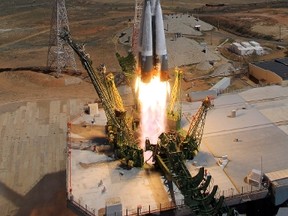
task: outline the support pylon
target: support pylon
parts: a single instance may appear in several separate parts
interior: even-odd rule
[[[140,27],[142,19],[142,13],[144,2],[144,0],[135,0],[135,6],[134,23],[133,28],[132,45],[132,51],[135,57],[137,55],[139,51],[139,41]]]
[[[77,70],[76,63],[74,56],[74,53],[70,46],[67,45],[64,40],[59,37],[60,33],[63,28],[69,31],[69,26],[66,7],[65,6],[65,0],[53,0],[53,7],[51,19],[50,36],[48,52],[47,61],[47,67],[51,68],[55,68],[56,72],[56,76],[60,76],[63,69],[68,69]]]

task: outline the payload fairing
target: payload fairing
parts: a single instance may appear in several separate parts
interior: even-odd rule
[[[145,83],[149,83],[153,76],[160,74],[161,81],[166,81],[169,79],[168,68],[168,61],[166,44],[161,5],[160,4],[160,0],[145,0],[142,15],[142,20],[140,28],[139,48],[138,61],[138,69],[141,73],[141,80]]]

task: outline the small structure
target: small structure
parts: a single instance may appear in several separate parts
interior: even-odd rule
[[[194,27],[195,30],[200,31],[201,27],[201,25],[200,24],[196,24]]]
[[[288,58],[284,58],[280,59],[276,59],[271,61],[265,61],[254,63],[250,63],[249,66],[249,74],[253,77],[257,79],[260,83],[267,84],[276,84],[284,86],[288,86]]]
[[[242,56],[245,55],[246,55],[246,48],[241,45],[240,43],[235,42],[231,44],[229,49],[233,52],[237,54]]]
[[[208,90],[212,90],[216,91],[217,95],[219,94],[229,87],[231,82],[231,78],[229,77],[225,77],[222,79],[212,87]]]
[[[255,54],[258,55],[264,55],[265,53],[264,49],[258,42],[254,41],[250,41],[250,43],[253,47],[255,51]]]
[[[205,91],[195,91],[194,93],[194,91],[187,94],[186,95],[186,100],[189,99],[190,99],[190,102],[201,101],[202,101],[206,98],[209,97],[211,99],[215,99],[217,96],[217,94],[215,90],[207,90]]]
[[[236,110],[235,109],[231,111],[231,118],[235,118],[236,116]],[[238,139],[237,138],[237,140],[238,140]]]
[[[244,48],[246,52],[245,55],[252,55],[254,52],[254,48],[249,42],[243,41],[245,42],[241,42],[241,44]]]
[[[115,198],[110,198],[106,200],[106,214],[104,215],[111,216],[122,216],[122,206],[120,197],[113,197]]]
[[[99,116],[99,114],[98,103],[91,103],[93,104],[88,104],[88,113],[92,116]]]
[[[271,185],[272,190],[274,199],[273,200],[273,201],[275,205],[276,206],[280,205],[286,201],[287,201],[288,197],[288,169],[284,169],[286,170],[281,170],[268,173],[265,173],[265,179],[266,177]]]
[[[239,43],[237,42],[235,42],[231,44],[229,49],[233,52],[239,55],[243,56],[255,54],[258,55],[264,55],[265,53],[264,49],[263,48],[259,43],[255,41],[251,41],[247,42],[248,41],[244,41]]]
[[[262,182],[262,173],[261,171],[256,169],[252,169],[250,173],[247,176],[247,183],[253,186],[260,187]]]

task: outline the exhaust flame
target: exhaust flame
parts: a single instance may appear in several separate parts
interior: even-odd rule
[[[152,144],[157,144],[158,137],[161,133],[165,131],[166,125],[166,106],[167,96],[170,90],[169,82],[160,82],[160,76],[154,76],[149,83],[145,83],[141,81],[140,77],[137,78],[136,83],[136,91],[138,91],[138,98],[140,103],[141,111],[141,138],[140,136],[141,142],[141,148],[145,149],[145,139],[148,138]]]

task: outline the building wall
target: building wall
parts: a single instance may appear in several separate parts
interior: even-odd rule
[[[191,100],[191,101],[195,102],[193,101],[203,101],[207,96],[211,98],[211,99],[215,99],[217,96],[217,92],[214,90],[207,90],[203,91],[191,92],[188,94],[188,96]]]
[[[208,90],[215,90],[217,94],[217,95],[229,87],[231,82],[231,78],[229,77],[225,77],[222,79],[211,88]]]
[[[273,72],[268,70],[266,70],[257,66],[253,64],[249,63],[249,74],[251,75],[260,81],[263,80],[265,80],[267,84],[277,84],[282,85],[283,79],[279,76]]]

